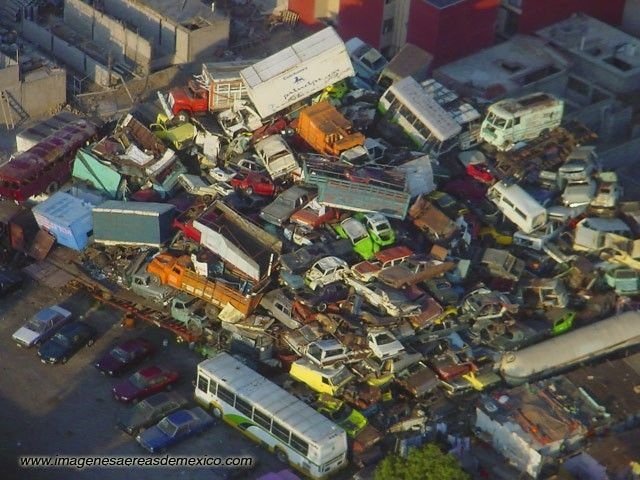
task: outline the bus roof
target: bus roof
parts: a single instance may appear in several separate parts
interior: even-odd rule
[[[293,430],[300,436],[311,442],[318,443],[335,433],[344,432],[335,424],[303,402],[261,375],[226,353],[221,353],[215,357],[205,360],[198,365],[198,370],[205,372],[219,383],[224,385],[265,412],[269,412],[272,416],[276,416],[278,421]]]
[[[456,135],[461,132],[461,127],[449,113],[435,101],[432,97],[428,95],[418,82],[412,77],[407,77],[390,86],[390,90],[406,108],[418,118],[433,134],[439,141],[443,142]]]
[[[535,93],[514,99],[505,99],[495,103],[489,107],[489,110],[502,117],[509,118],[515,116],[524,111],[528,111],[540,109],[545,109],[557,106],[563,102],[552,95],[545,93]]]
[[[77,120],[60,129],[26,151],[16,156],[0,168],[0,178],[5,180],[22,181],[27,180],[51,162],[56,160],[60,154],[67,150],[76,150],[98,131],[95,125],[85,120]]]

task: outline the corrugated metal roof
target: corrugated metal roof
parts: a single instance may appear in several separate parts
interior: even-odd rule
[[[69,226],[78,220],[91,215],[92,205],[65,192],[57,192],[48,199],[39,204],[32,209],[34,216],[42,216],[61,226]]]
[[[215,357],[204,361],[199,364],[198,369],[207,372],[221,383],[232,389],[239,395],[266,412],[270,412],[281,423],[293,430],[297,431],[305,439],[316,443],[337,432],[345,433],[332,422],[275,384],[226,353],[222,353]]]
[[[244,80],[250,87],[253,87],[275,77],[299,64],[308,60],[316,56],[320,53],[336,46],[342,46],[343,42],[332,27],[328,27],[266,58],[243,70],[241,73]]]
[[[112,200],[109,200],[94,209],[94,213],[134,213],[140,215],[148,215],[156,216],[167,212],[175,208],[174,205],[170,204],[146,202],[128,202]]]

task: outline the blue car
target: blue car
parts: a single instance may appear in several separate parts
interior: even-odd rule
[[[200,407],[196,407],[189,410],[185,409],[179,410],[169,415],[164,418],[154,426],[139,434],[136,438],[139,444],[151,453],[161,452],[170,446],[179,442],[187,438],[198,434],[213,426],[214,422],[213,418]]]
[[[84,346],[93,346],[97,335],[96,329],[92,326],[80,321],[76,321],[65,325],[47,341],[40,346],[38,353],[42,363],[51,364],[62,363],[66,363],[71,356]]]

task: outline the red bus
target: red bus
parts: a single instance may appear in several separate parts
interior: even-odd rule
[[[25,152],[18,154],[5,164],[0,167],[0,197],[18,202],[23,202],[35,195],[54,192],[71,177],[72,166],[77,150],[95,137],[97,133],[96,125],[86,120],[82,119],[70,123],[58,131],[52,134]]]

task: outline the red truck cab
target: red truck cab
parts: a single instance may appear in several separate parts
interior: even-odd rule
[[[177,87],[170,90],[168,97],[168,102],[173,114],[177,116],[180,121],[188,121],[189,117],[196,115],[205,113],[209,111],[209,94],[208,90],[193,80],[189,80],[187,87]]]

